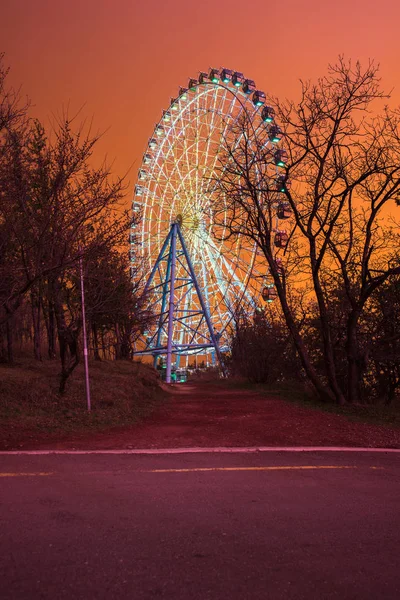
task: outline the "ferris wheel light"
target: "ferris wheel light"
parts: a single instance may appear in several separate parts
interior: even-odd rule
[[[147,171],[143,169],[140,169],[139,172],[139,180],[143,181],[147,179]]]
[[[198,81],[195,79],[190,78],[188,84],[188,88],[193,91],[198,84]]]
[[[163,111],[163,120],[166,122],[170,122],[171,120],[171,116],[170,112],[166,111]]]
[[[156,135],[160,137],[162,137],[163,136],[165,132],[164,131],[164,127],[160,125],[157,125],[156,130]]]
[[[269,123],[273,122],[275,114],[275,112],[273,108],[269,106],[265,106],[262,110],[261,117],[264,122]]]
[[[249,94],[250,94],[256,90],[256,86],[254,81],[249,79],[245,79],[245,80],[242,87],[244,93]]]
[[[133,202],[132,207],[133,212],[140,212],[141,208],[141,204],[138,202]]]
[[[177,111],[179,108],[176,102],[176,100],[175,98],[171,98],[170,105],[171,103],[170,109],[173,111]]]
[[[218,69],[210,69],[209,74],[209,79],[214,83],[218,83],[220,75],[220,73]]]
[[[222,69],[220,76],[221,81],[226,84],[229,83],[232,79],[232,70],[223,68],[225,69]]]
[[[149,141],[149,148],[153,150],[157,148],[158,144],[158,142],[156,138],[151,138]]]
[[[275,143],[279,142],[282,136],[282,132],[281,130],[277,125],[273,125],[269,130],[269,138],[271,142]]]
[[[264,91],[256,90],[253,95],[253,98],[252,98],[254,106],[262,106],[264,103],[265,105],[266,97]]]

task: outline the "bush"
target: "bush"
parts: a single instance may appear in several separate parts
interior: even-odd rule
[[[264,313],[256,313],[252,320],[245,317],[236,320],[236,327],[232,342],[232,348],[230,364],[230,371],[233,376],[241,376],[253,383],[266,383],[270,384],[290,378],[299,373],[299,366],[294,349],[285,326],[278,322],[269,320]]]

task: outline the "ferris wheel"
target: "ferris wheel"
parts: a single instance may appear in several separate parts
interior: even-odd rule
[[[276,145],[281,139],[280,129],[274,123],[274,110],[267,105],[264,92],[257,90],[254,81],[245,77],[242,73],[223,68],[200,73],[198,79],[190,79],[187,88],[180,88],[178,96],[172,99],[150,137],[139,171],[133,202],[133,211],[142,213],[141,224],[131,229],[131,244],[136,248],[138,244],[149,274],[158,277],[158,282],[153,282],[150,300],[152,310],[166,315],[165,293],[171,267],[167,260],[163,261],[163,249],[173,224],[177,224],[185,248],[176,261],[174,304],[182,312],[175,317],[173,348],[176,354],[187,355],[207,348],[205,330],[211,327],[221,348],[227,348],[229,328],[237,305],[252,312],[259,300],[265,275],[265,262],[253,244],[243,236],[228,237],[227,219],[219,213],[218,224],[215,219],[215,200],[212,184],[221,168],[220,155],[227,143],[234,144],[238,141],[238,125],[243,115],[251,123],[254,134],[263,136],[265,144]],[[146,332],[146,345],[142,353],[166,347],[167,329],[160,317],[155,332]],[[199,326],[199,312],[204,311],[203,303],[208,316]],[[191,263],[191,269],[187,269],[187,257]]]

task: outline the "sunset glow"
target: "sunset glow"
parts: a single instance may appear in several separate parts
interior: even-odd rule
[[[284,3],[269,3],[259,0],[248,3],[237,0],[197,1],[189,0],[155,0],[148,2],[133,0],[72,0],[67,3],[57,0],[6,0],[2,4],[2,17],[0,22],[1,48],[6,54],[5,61],[11,68],[9,81],[32,100],[32,113],[47,122],[69,105],[70,115],[80,110],[82,117],[93,118],[93,127],[106,133],[97,150],[99,157],[105,154],[114,161],[114,171],[119,174],[129,171],[132,190],[143,153],[154,126],[181,86],[187,87],[188,79],[211,67],[224,67],[237,69],[256,82],[257,88],[282,98],[299,96],[299,79],[313,78],[323,75],[329,62],[334,62],[339,53],[366,63],[370,57],[380,63],[384,89],[393,90],[391,104],[399,104],[398,60],[400,47],[397,29],[400,15],[400,6],[392,0],[384,0],[378,4],[370,0],[338,0],[334,3],[315,0],[288,0]]]

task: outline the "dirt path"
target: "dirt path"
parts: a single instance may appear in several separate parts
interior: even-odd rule
[[[296,405],[275,397],[265,397],[246,390],[233,390],[216,385],[202,384],[175,385],[169,400],[149,418],[138,425],[115,429],[95,434],[76,435],[63,441],[34,437],[17,446],[27,449],[93,449],[150,448],[234,446],[341,446],[376,447],[400,447],[400,429],[351,422],[344,417]]]

